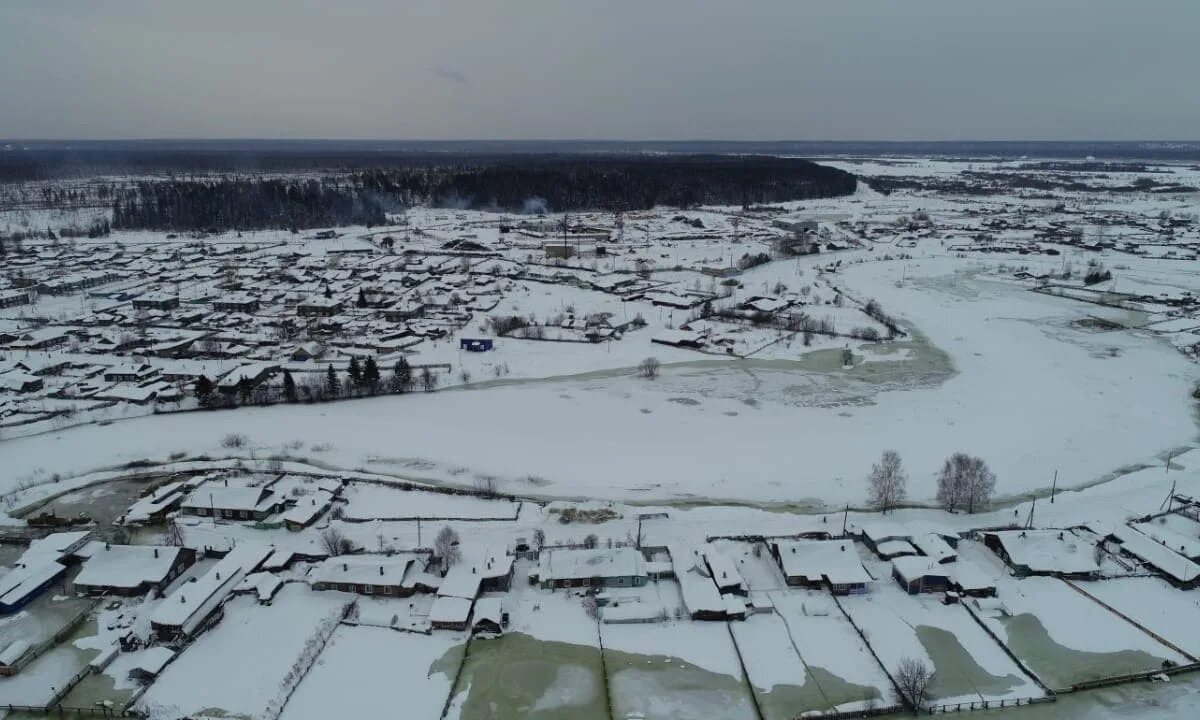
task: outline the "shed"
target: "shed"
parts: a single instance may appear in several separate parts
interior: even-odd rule
[[[472,352],[485,352],[493,349],[493,338],[460,338],[460,349]]]
[[[429,618],[432,627],[438,629],[461,630],[467,629],[471,614],[474,601],[470,599],[448,596],[439,596],[430,609]]]

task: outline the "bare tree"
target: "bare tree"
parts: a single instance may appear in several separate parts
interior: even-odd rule
[[[653,379],[658,376],[661,366],[660,361],[654,357],[648,357],[641,362],[638,367],[640,376],[649,379]]]
[[[933,678],[933,673],[924,661],[911,657],[903,657],[895,669],[894,675],[898,691],[898,700],[912,709],[914,714],[918,712],[926,705],[928,698],[928,690]]]
[[[868,499],[872,507],[885,513],[893,509],[906,498],[907,475],[903,468],[899,454],[893,450],[884,450],[879,462],[874,464],[868,479],[869,486]]]
[[[937,501],[948,511],[964,509],[969,513],[985,508],[994,493],[996,477],[982,459],[958,452],[946,460],[939,474],[938,483]]]
[[[321,532],[320,537],[322,546],[330,556],[334,556],[348,554],[352,548],[352,544],[339,529],[330,527]]]
[[[429,368],[427,367],[422,369],[420,377],[422,389],[427,392],[432,392],[437,387],[438,381],[437,375],[431,372]]]
[[[435,553],[442,561],[443,567],[447,569],[461,558],[461,552],[459,547],[460,537],[454,529],[447,525],[442,527],[435,539],[434,546]]]
[[[477,492],[486,497],[495,497],[498,493],[498,482],[496,477],[492,475],[476,475],[474,478],[474,485]]]
[[[182,529],[174,517],[167,520],[164,538],[164,543],[169,546],[180,547],[184,546],[184,539]]]
[[[598,545],[599,541],[598,537],[594,532],[585,537],[583,541],[583,547],[587,549],[595,549]]]
[[[536,549],[539,551],[545,546],[546,538],[545,531],[541,528],[537,528],[534,532],[533,537]]]

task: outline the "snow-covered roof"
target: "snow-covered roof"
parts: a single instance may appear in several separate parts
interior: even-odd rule
[[[1166,546],[1131,527],[1120,525],[1114,527],[1111,534],[1120,542],[1123,550],[1181,582],[1191,582],[1200,576],[1200,566]]]
[[[1086,541],[1069,530],[1030,530],[993,531],[986,534],[996,537],[1003,547],[1013,565],[1026,567],[1033,572],[1058,573],[1093,573],[1099,571],[1092,549],[1095,543],[1090,540]]]
[[[264,487],[226,486],[210,480],[187,495],[182,502],[182,508],[192,508],[243,511],[251,512],[268,508],[275,502],[272,491]]]
[[[883,557],[906,555],[917,555],[919,551],[907,540],[898,539],[894,540],[888,540],[878,543],[876,547],[878,554]]]
[[[301,497],[295,506],[286,511],[283,516],[285,521],[306,524],[313,520],[329,506],[333,498],[332,494],[323,490],[319,490],[308,497]]]
[[[904,556],[895,558],[891,562],[893,570],[906,582],[912,582],[926,576],[931,576],[949,577],[950,573],[948,567],[940,564],[928,557],[918,556]]]
[[[973,561],[961,559],[950,565],[951,580],[965,591],[978,591],[992,589],[996,587],[995,579],[990,576]]]
[[[676,574],[684,604],[688,611],[693,614],[701,612],[723,614],[725,610],[725,604],[718,589],[711,578],[703,574],[694,566],[685,570],[677,570]]]
[[[937,533],[930,532],[913,536],[911,543],[926,556],[937,562],[948,562],[957,558],[957,552]]]
[[[409,555],[396,556],[330,557],[313,569],[309,577],[312,582],[317,583],[369,585],[400,587],[403,583],[404,577],[409,567],[413,562],[413,557]]]
[[[888,540],[907,539],[912,538],[912,532],[902,525],[888,520],[874,520],[860,523],[860,530],[863,536],[877,545]]]
[[[78,586],[133,589],[145,583],[157,583],[165,579],[181,552],[180,547],[137,545],[107,545],[97,550],[85,561],[74,582]]]
[[[174,651],[167,647],[159,645],[137,652],[133,663],[130,667],[130,672],[140,672],[151,677],[156,676],[175,655]]]
[[[0,606],[15,606],[19,604],[44,585],[65,571],[66,567],[55,559],[40,558],[36,563],[28,565],[18,565],[0,578]]]
[[[240,543],[203,575],[181,585],[158,605],[151,616],[151,624],[179,629],[189,634],[197,623],[201,622],[230,594],[247,572],[257,568],[272,551],[270,547],[249,543]]]
[[[607,549],[556,549],[541,553],[539,575],[541,581],[570,580],[600,578],[633,577],[645,575],[644,561],[640,553],[635,549],[626,547]]]
[[[704,550],[704,555],[712,575],[713,580],[719,588],[735,587],[746,588],[743,578],[732,559],[727,555],[710,547]]]
[[[439,596],[432,605],[429,615],[429,620],[433,623],[465,623],[471,614],[473,600],[464,598],[447,596]]]
[[[80,548],[86,541],[90,534],[91,530],[79,530],[53,533],[42,538],[33,540],[22,555],[17,564],[31,565],[40,560],[58,560]]]
[[[803,577],[807,582],[816,583],[824,579],[835,585],[857,584],[871,582],[872,578],[863,567],[854,543],[850,540],[801,540],[777,543],[780,561],[786,577]]]
[[[503,612],[501,597],[496,597],[479,598],[475,603],[474,614],[472,624],[475,625],[482,621],[490,621],[494,623],[498,626],[501,625]]]
[[[16,640],[3,648],[0,652],[0,666],[11,666],[17,662],[30,648],[29,642],[25,640]]]

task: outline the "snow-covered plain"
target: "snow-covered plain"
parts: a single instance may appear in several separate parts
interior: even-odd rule
[[[530,495],[648,500],[705,498],[834,506],[862,500],[862,477],[883,448],[897,448],[910,470],[910,497],[921,502],[933,498],[935,473],[944,457],[959,449],[983,456],[998,474],[1000,495],[1016,495],[1047,486],[1055,470],[1060,470],[1060,487],[1086,483],[1196,439],[1191,393],[1196,368],[1164,341],[1138,332],[1098,333],[1071,325],[1088,314],[1079,302],[1035,294],[975,273],[971,263],[943,258],[910,263],[904,287],[894,287],[902,269],[891,263],[851,266],[839,279],[853,293],[875,297],[927,338],[908,360],[879,359],[850,369],[815,370],[780,362],[702,360],[667,366],[656,382],[636,377],[631,370],[323,405],[281,406],[142,418],[4,441],[8,483],[37,469],[68,476],[141,459],[163,460],[171,452],[222,454],[221,441],[228,433],[244,433],[259,454],[283,453],[285,444],[303,443],[305,449],[290,452],[337,468],[358,468],[470,487],[473,474],[496,475],[503,491]]]

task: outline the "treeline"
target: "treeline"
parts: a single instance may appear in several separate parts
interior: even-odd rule
[[[315,179],[284,179],[249,178],[237,179],[144,181],[118,192],[114,202],[112,226],[119,229],[184,230],[297,229],[343,225],[378,225],[387,222],[383,203],[371,193],[335,185]]]
[[[654,157],[526,156],[502,158],[455,158],[329,175],[321,179],[245,177],[237,178],[144,180],[117,192],[113,204],[114,229],[212,230],[322,227],[357,224],[372,225],[385,223],[384,211],[416,206],[429,206],[512,211],[644,210],[657,206],[751,205],[847,194],[856,190],[856,178],[848,172],[799,159],[768,157],[699,156]]]
[[[431,165],[354,173],[350,181],[357,187],[397,199],[402,204],[516,211],[642,210],[658,206],[689,207],[700,205],[750,205],[849,194],[856,190],[856,179],[851,173],[799,159],[764,156],[728,156],[702,155],[653,157],[567,156],[525,156],[475,164]]]

